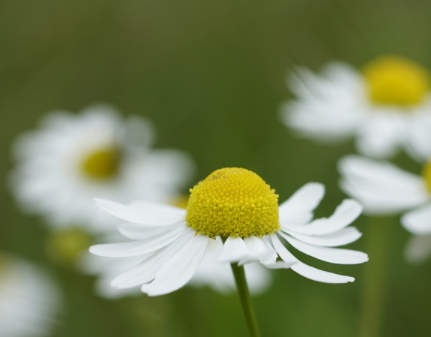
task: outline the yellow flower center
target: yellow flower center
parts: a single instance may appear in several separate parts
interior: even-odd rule
[[[385,56],[377,59],[366,66],[363,71],[368,88],[368,93],[371,101],[376,104],[383,105],[392,105],[406,107],[416,105],[422,102],[426,96],[431,86],[430,76],[427,70],[414,62],[399,56]]]
[[[51,234],[48,238],[46,243],[46,247],[48,255],[55,261],[62,263],[71,264],[75,264],[78,260],[81,254],[89,248],[93,242],[89,235],[83,231],[76,228],[66,229],[61,231],[53,232]]]
[[[428,191],[431,192],[431,161],[430,161],[424,166],[423,170],[422,175],[424,179],[425,183],[426,186]]]
[[[108,148],[100,149],[91,153],[85,157],[81,164],[81,168],[84,175],[88,178],[95,180],[106,180],[114,178],[118,175],[120,169],[121,163],[121,150],[117,147]]]
[[[188,226],[192,227],[197,233],[206,235],[212,238],[217,236],[228,237],[241,237],[262,236],[271,234],[280,229],[278,211],[278,194],[255,173],[242,168],[224,168],[215,171],[204,180],[192,188],[187,209],[187,215],[186,219]]]

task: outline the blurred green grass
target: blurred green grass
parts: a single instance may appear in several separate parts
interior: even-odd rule
[[[337,185],[336,162],[340,156],[354,151],[351,143],[335,147],[324,147],[296,138],[279,123],[277,113],[280,102],[290,97],[285,85],[285,74],[297,63],[316,69],[330,60],[342,60],[359,66],[380,53],[399,53],[431,67],[431,50],[430,29],[431,3],[425,0],[403,1],[282,0],[196,1],[149,0],[38,1],[0,0],[0,123],[1,175],[5,180],[12,166],[10,147],[16,134],[36,126],[40,117],[52,109],[78,110],[93,102],[106,101],[115,104],[126,114],[140,114],[154,121],[158,131],[157,147],[172,147],[186,150],[194,156],[198,167],[197,182],[215,169],[226,166],[241,166],[254,170],[276,189],[282,201],[307,181],[321,181],[327,186],[327,196],[320,210],[321,214],[327,215],[344,197]],[[171,295],[158,298],[142,297],[111,302],[94,297],[92,290],[92,279],[48,262],[44,253],[45,228],[40,220],[21,214],[5,186],[0,193],[1,212],[0,247],[49,267],[61,285],[65,300],[62,321],[52,335],[62,337],[91,336],[226,336],[246,336],[246,331],[236,294],[222,296],[207,289],[184,289]],[[253,299],[264,336],[300,336],[342,337],[358,335],[360,300],[363,266],[333,266],[330,270],[355,276],[357,280],[354,284],[335,286],[315,283],[300,277],[290,271],[274,271],[274,284],[269,292]],[[402,253],[408,235],[393,218],[389,247],[380,247],[390,255],[385,293],[384,336],[430,336],[430,327],[431,269],[429,263],[421,267],[408,266],[403,260]],[[357,223],[366,236],[351,247],[364,249],[367,234],[364,216]],[[401,155],[397,162],[418,172],[419,167]],[[326,267],[325,263],[313,262],[317,266]]]

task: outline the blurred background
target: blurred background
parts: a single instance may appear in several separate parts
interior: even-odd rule
[[[13,166],[10,148],[17,134],[37,126],[41,116],[54,109],[77,111],[94,102],[108,102],[117,106],[125,115],[138,114],[153,120],[158,132],[156,148],[178,148],[192,154],[198,168],[194,183],[220,167],[239,166],[254,170],[275,189],[283,201],[307,181],[319,181],[327,186],[327,195],[319,210],[318,215],[328,215],[344,197],[338,186],[337,160],[344,154],[355,152],[352,143],[329,147],[298,139],[280,123],[278,113],[280,103],[292,97],[285,85],[286,74],[297,64],[316,69],[333,60],[344,61],[359,67],[381,53],[397,53],[413,59],[431,69],[431,3],[424,0],[349,1],[333,0],[237,0],[201,1],[143,0],[41,1],[1,0],[0,6],[0,117],[1,177],[5,182]],[[7,187],[0,189],[1,218],[0,249],[15,254],[48,269],[61,288],[63,304],[51,336],[68,337],[85,336],[122,337],[155,336],[246,336],[246,329],[237,294],[221,295],[210,289],[185,288],[170,295],[153,298],[143,296],[113,301],[102,299],[94,295],[92,277],[79,274],[72,268],[50,261],[45,254],[46,227],[41,219],[22,214]],[[309,281],[290,271],[273,271],[274,281],[269,291],[253,298],[263,336],[307,336],[334,337],[359,336],[362,278],[365,266],[326,266],[324,262],[313,261],[313,266],[354,276],[356,283],[345,285],[328,285]],[[381,247],[382,254],[388,255],[382,324],[383,336],[431,336],[429,320],[431,312],[431,269],[429,263],[419,267],[408,265],[403,259],[403,249],[409,235],[394,217],[388,233],[390,244]],[[395,161],[419,173],[419,166],[401,154]],[[349,247],[366,251],[366,239],[362,239]],[[367,217],[361,217],[356,224],[366,234]]]

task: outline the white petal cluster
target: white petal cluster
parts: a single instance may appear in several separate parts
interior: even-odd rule
[[[111,218],[93,206],[92,199],[97,196],[123,201],[139,198],[162,201],[172,197],[187,180],[191,172],[191,161],[188,156],[181,152],[172,150],[149,150],[155,134],[150,122],[140,117],[123,118],[116,109],[108,105],[102,104],[89,107],[77,115],[64,111],[56,111],[49,114],[42,120],[40,128],[25,134],[18,138],[14,151],[17,161],[17,166],[12,176],[12,190],[20,203],[26,211],[43,216],[49,224],[58,228],[70,226],[82,225],[85,230],[94,232],[105,231],[107,227],[113,228],[114,223]],[[104,181],[93,181],[83,175],[80,165],[85,156],[100,148],[112,146],[113,143],[121,147],[121,169],[116,178]]]
[[[370,159],[358,156],[347,156],[340,161],[339,168],[342,176],[341,187],[346,193],[359,200],[364,206],[364,212],[373,215],[380,215],[397,214],[405,212],[401,218],[402,225],[410,232],[415,235],[407,246],[406,254],[408,259],[413,262],[419,262],[431,255],[431,193],[427,190],[424,178],[405,171],[389,163]]]
[[[427,98],[423,103],[413,107],[404,107],[380,105],[373,104],[369,99],[364,78],[358,71],[348,65],[341,63],[331,63],[318,75],[304,68],[298,68],[294,75],[290,77],[288,85],[297,99],[282,106],[281,117],[283,122],[304,137],[326,142],[332,142],[354,137],[356,138],[356,146],[359,152],[372,157],[385,158],[392,156],[400,149],[404,149],[413,157],[419,159],[427,159],[431,154],[431,98]]]
[[[35,267],[26,262],[14,257],[6,256],[5,260],[5,264],[0,267],[0,335],[6,337],[43,337],[48,335],[53,329],[56,321],[56,317],[60,303],[60,299],[57,287],[50,279]]]
[[[139,257],[141,261],[132,268],[120,275],[112,281],[112,286],[120,289],[141,286],[141,291],[151,296],[163,295],[177,290],[190,281],[197,271],[200,264],[207,254],[211,238],[197,233],[186,224],[186,210],[165,205],[142,202],[135,202],[128,205],[124,205],[104,200],[97,200],[98,205],[107,212],[126,222],[119,226],[120,233],[131,241],[127,242],[92,246],[89,251],[94,254],[107,257],[129,259]],[[218,260],[222,263],[237,263],[241,265],[257,261],[269,268],[290,268],[299,274],[316,281],[331,283],[344,283],[354,281],[352,277],[334,274],[316,269],[301,262],[291,254],[281,241],[285,241],[296,249],[308,255],[327,262],[339,264],[353,264],[365,262],[369,259],[365,253],[350,250],[333,248],[351,243],[360,237],[360,233],[354,228],[345,228],[361,214],[361,206],[353,200],[347,200],[342,203],[331,217],[312,221],[313,211],[324,195],[323,185],[312,183],[305,186],[296,193],[285,203],[280,206],[280,231],[266,237],[227,238],[219,254]]]

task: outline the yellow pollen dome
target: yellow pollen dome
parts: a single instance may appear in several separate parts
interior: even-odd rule
[[[369,97],[373,103],[383,105],[392,105],[405,107],[417,105],[423,101],[427,95],[431,85],[430,75],[427,70],[414,62],[399,56],[385,56],[377,59],[370,63],[363,69],[363,73],[368,86]]]
[[[428,191],[431,192],[431,161],[429,161],[424,167],[422,174],[423,177],[425,181],[426,186]]]
[[[259,237],[273,233],[280,229],[278,211],[278,194],[255,173],[242,168],[223,168],[212,173],[205,179],[192,188],[187,209],[187,225],[193,228],[197,233],[206,235],[212,238],[217,236],[228,237],[249,237],[254,236]]]
[[[81,168],[84,175],[88,178],[95,180],[106,180],[114,178],[118,175],[120,169],[121,161],[121,152],[119,148],[115,147],[100,149],[91,153],[85,157],[81,164]]]

